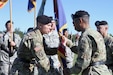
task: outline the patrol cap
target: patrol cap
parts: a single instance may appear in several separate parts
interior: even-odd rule
[[[78,10],[80,11],[74,12],[76,13],[71,15],[72,19],[77,18],[83,17],[84,16],[88,16],[89,17],[90,16],[88,12],[83,10]]]
[[[37,17],[37,22],[41,23],[45,25],[46,24],[51,23],[52,19],[52,17],[49,17],[45,15],[42,15]]]
[[[107,21],[96,21],[95,24],[95,26],[106,25],[108,25]]]

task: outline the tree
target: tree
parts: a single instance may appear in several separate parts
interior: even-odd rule
[[[21,38],[25,35],[24,34],[22,31],[21,32],[19,28],[15,28],[15,33],[19,34]]]
[[[113,37],[113,35],[111,34],[109,35]]]

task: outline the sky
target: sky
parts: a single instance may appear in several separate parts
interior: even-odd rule
[[[76,31],[75,31],[72,23],[71,14],[73,14],[77,11],[79,10],[83,10],[87,11],[90,15],[90,27],[96,30],[95,24],[94,26],[95,21],[100,20],[98,21],[105,20],[107,21],[109,25],[109,29],[108,33],[112,34],[113,36],[113,9],[112,11],[113,7],[113,0],[61,0],[62,4],[65,14],[67,22],[69,33],[75,34],[78,32]],[[12,0],[12,19],[14,23],[13,28],[13,29],[18,28],[22,31],[25,32],[26,32],[26,31],[29,27],[33,27],[34,25],[34,12],[32,11],[33,12],[28,12],[27,10],[28,4],[28,0]],[[6,20],[7,22],[10,18],[10,9],[9,0],[6,5],[1,9],[0,10],[0,31],[4,31],[5,30],[5,26]],[[47,0],[45,7],[45,9],[44,14],[49,16],[53,16],[54,18],[53,2],[53,0]],[[37,16],[42,0],[37,0],[36,13]]]

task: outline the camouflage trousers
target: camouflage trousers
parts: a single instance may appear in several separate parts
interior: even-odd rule
[[[25,63],[21,61],[17,58],[16,58],[13,64],[10,72],[11,74],[9,75],[16,75],[16,72],[18,72],[18,75],[62,75],[64,74],[61,74],[62,72],[61,73],[59,72],[63,70],[58,71],[57,69],[55,69],[52,68],[47,72],[44,70],[45,69],[40,66],[38,66],[35,64],[31,64],[34,66],[32,67],[30,63]]]
[[[82,75],[112,75],[112,72],[111,74],[106,65],[97,65],[95,66],[91,66],[86,69],[82,72]]]
[[[109,70],[112,74],[113,75],[113,64],[108,64],[110,65],[107,65],[109,69]]]
[[[63,72],[62,71],[64,70],[60,69],[59,70],[57,69],[51,68],[47,73],[43,68],[39,67],[36,67],[35,65],[34,71],[34,75],[63,75]]]
[[[9,75],[10,74],[10,70],[12,66],[13,62],[17,55],[16,56],[16,52],[12,57],[9,57],[8,53],[4,52],[6,51],[1,50],[0,53],[0,73],[1,71],[0,75]]]
[[[10,72],[11,74],[9,75],[16,75],[16,71],[18,74],[19,75],[33,75],[33,71],[31,71],[30,67],[30,63],[26,63],[21,61],[17,58],[15,59]]]

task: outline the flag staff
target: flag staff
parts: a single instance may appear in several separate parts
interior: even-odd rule
[[[12,22],[12,0],[9,0],[9,4],[10,12],[10,17],[11,27],[11,31],[13,31]]]
[[[10,35],[11,33],[10,40],[11,42],[13,40],[13,36],[12,33],[13,35],[13,31],[12,20],[12,0],[9,0],[9,4],[10,14],[10,18],[11,30]],[[13,47],[11,45],[11,50],[13,50]]]
[[[36,6],[35,4],[34,11],[34,29],[36,26]]]
[[[10,43],[13,39],[13,32],[12,19],[12,0],[9,0],[9,7],[10,11],[9,9],[10,15],[10,21],[11,27],[10,38],[9,37],[10,41]],[[8,75],[10,75],[10,67],[11,67],[9,63],[9,69],[8,67],[9,70],[7,71],[9,71]],[[13,51],[13,47],[11,45],[11,49],[10,52]],[[9,55],[9,61],[10,63],[10,53]]]

